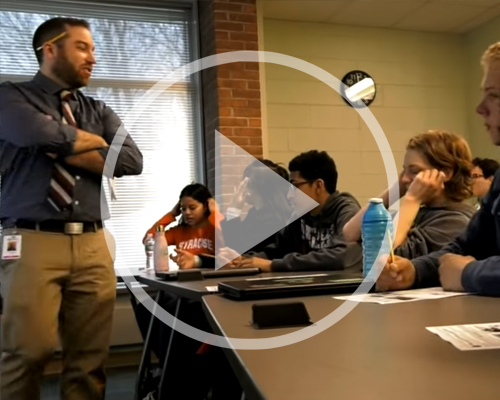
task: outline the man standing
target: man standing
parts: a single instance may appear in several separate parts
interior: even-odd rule
[[[500,164],[496,160],[484,158],[474,158],[473,163],[474,167],[471,172],[472,182],[472,188],[473,194],[476,198],[478,202],[477,208],[479,209],[480,203],[485,196],[489,191],[495,175],[496,171],[500,168]]]
[[[8,82],[0,85],[0,171],[2,175],[2,194],[0,216],[3,229],[1,246],[0,276],[4,310],[1,368],[1,399],[36,400],[40,395],[40,385],[44,367],[58,344],[58,331],[63,351],[62,398],[66,400],[104,400],[105,377],[103,368],[108,351],[116,288],[112,251],[108,249],[105,234],[111,242],[111,236],[103,228],[102,220],[109,217],[107,204],[100,205],[102,176],[115,177],[140,174],[142,170],[142,155],[114,112],[103,103],[81,94],[78,88],[88,85],[95,62],[93,41],[87,21],[68,18],[53,18],[39,26],[33,37],[33,47],[41,69],[31,81],[17,84]],[[117,165],[104,165],[108,154]],[[117,134],[124,144],[111,144]]]
[[[482,201],[480,210],[475,214],[464,233],[442,250],[413,260],[396,257],[392,264],[386,264],[377,282],[377,289],[382,290],[396,290],[414,287],[425,287],[441,285],[446,290],[474,292],[478,294],[500,296],[500,176],[497,172],[494,179],[489,192]],[[484,67],[483,92],[483,99],[477,107],[477,111],[483,119],[492,141],[496,146],[500,146],[500,42],[489,47],[483,56],[482,63]]]

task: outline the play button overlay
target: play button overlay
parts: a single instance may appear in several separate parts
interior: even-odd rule
[[[234,199],[230,202],[224,219],[221,223],[223,235],[216,235],[215,251],[216,257],[216,269],[220,268],[239,256],[246,253],[260,243],[264,241],[319,205],[319,204],[278,174],[216,130],[215,135],[215,199],[218,204],[224,204],[224,198],[229,192],[228,188],[232,183],[234,187],[234,196],[238,207],[234,207]],[[247,211],[247,215],[237,215],[243,211],[243,205]]]
[[[259,350],[283,347],[309,339],[333,326],[357,306],[359,297],[367,294],[373,286],[373,281],[366,279],[351,296],[350,300],[332,308],[332,312],[313,324],[297,330],[291,330],[276,336],[259,338],[254,335],[250,338],[221,336],[201,330],[178,319],[161,307],[144,289],[130,269],[125,268],[117,270],[130,291],[141,304],[157,318],[172,329],[195,340],[208,343],[225,348],[245,350]],[[313,77],[341,95],[341,82],[328,72],[306,61],[288,55],[263,51],[237,51],[212,55],[192,62],[177,69],[153,86],[129,111],[122,123],[130,129],[141,116],[149,111],[153,105],[153,101],[174,84],[187,78],[192,74],[215,66],[237,62],[271,63],[298,70]],[[367,106],[354,109],[371,131],[379,149],[386,168],[388,182],[398,182],[398,172],[390,145],[380,125]],[[219,154],[219,165],[224,169],[219,174],[219,187],[215,192],[220,194],[224,192],[221,185],[229,184],[232,191],[237,185],[230,182],[233,178],[241,179],[241,168],[224,166],[225,159]],[[105,163],[107,168],[114,169],[117,161],[118,151],[108,152]],[[118,131],[111,146],[118,149],[123,145],[125,136]],[[399,211],[399,205],[394,196],[399,192],[397,190],[389,192],[389,201],[396,204],[395,212]],[[106,209],[104,190],[101,187],[101,212]],[[223,176],[234,170],[234,174],[229,174],[228,178]],[[397,219],[393,229],[397,230]],[[172,148],[166,148],[167,155]],[[107,242],[109,247],[114,244]]]

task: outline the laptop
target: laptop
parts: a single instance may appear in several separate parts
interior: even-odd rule
[[[154,273],[156,277],[161,280],[173,281],[186,279],[184,280],[201,280],[205,279],[229,277],[240,276],[246,276],[259,274],[261,272],[259,268],[223,269],[216,270],[211,268],[201,268],[197,269],[167,271],[162,272],[160,271]]]
[[[354,274],[343,274],[319,273],[317,274],[275,277],[269,278],[253,278],[238,281],[222,282],[218,283],[218,288],[219,292],[230,298],[240,300],[252,300],[282,297],[288,297],[314,295],[326,294],[353,293],[363,281],[362,275]]]

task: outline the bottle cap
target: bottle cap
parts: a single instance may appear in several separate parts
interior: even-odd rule
[[[156,228],[156,232],[163,232],[165,231],[165,227],[162,225],[158,225]]]
[[[379,198],[372,198],[368,201],[371,203],[375,203],[378,204],[383,203],[383,199]]]

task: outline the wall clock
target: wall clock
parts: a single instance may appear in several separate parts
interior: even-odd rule
[[[376,96],[376,86],[374,81],[370,75],[363,71],[355,70],[346,74],[342,79],[341,92],[342,95],[347,104],[351,105],[347,99],[351,100],[355,108],[359,108],[365,106],[369,106],[374,100]]]

